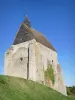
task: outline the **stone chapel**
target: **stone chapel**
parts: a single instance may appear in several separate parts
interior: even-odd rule
[[[25,19],[21,25],[16,35],[13,43],[10,47],[5,53],[4,67],[4,71],[5,75],[20,77],[30,80],[32,80],[43,84],[49,86],[54,89],[60,92],[65,95],[66,95],[66,88],[64,84],[64,81],[62,73],[62,69],[58,61],[58,55],[56,50],[52,45],[42,34],[31,27],[31,24],[27,16],[26,15]]]

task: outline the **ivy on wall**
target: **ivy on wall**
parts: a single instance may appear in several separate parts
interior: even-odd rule
[[[53,85],[55,81],[54,72],[54,71],[51,64],[48,64],[48,67],[44,74],[45,74],[45,78],[48,80],[49,78],[52,82]]]

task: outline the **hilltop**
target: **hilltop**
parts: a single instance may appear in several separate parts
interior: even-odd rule
[[[0,100],[75,100],[75,98],[62,95],[62,94],[48,87],[41,84],[39,84],[35,82],[27,80],[20,78],[8,76],[0,75]]]

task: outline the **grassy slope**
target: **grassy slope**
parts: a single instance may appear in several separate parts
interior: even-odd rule
[[[55,91],[52,89],[41,84],[36,83],[31,81],[28,81],[24,79],[20,78],[10,77],[1,75],[0,78],[0,100],[75,100],[75,98],[67,97],[61,94],[56,91]]]

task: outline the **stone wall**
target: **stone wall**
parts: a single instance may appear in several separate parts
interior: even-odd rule
[[[28,49],[24,46],[23,45],[23,44],[19,45],[13,46],[6,52],[5,57],[5,74],[7,75],[16,76],[20,77],[27,78],[27,70],[28,56]]]
[[[5,54],[5,65],[4,69],[5,71],[5,75],[16,76],[31,80],[36,81],[40,83],[42,83],[46,85],[44,74],[44,71],[47,70],[48,66],[48,62],[53,65],[54,72],[55,78],[55,83],[52,87],[51,83],[49,86],[50,86],[56,90],[64,94],[66,94],[65,87],[62,76],[62,74],[60,78],[59,76],[60,76],[58,73],[57,66],[58,62],[57,53],[54,51],[48,48],[42,44],[38,42],[34,39],[33,40],[21,43],[16,45],[12,45],[7,51]],[[58,81],[58,79],[59,78],[62,80]]]
[[[35,59],[36,61],[35,56],[35,39],[33,39],[33,40],[21,43],[16,45],[12,45],[7,51],[5,54],[4,69],[4,71],[5,75],[16,76],[20,77],[25,78],[27,79],[27,73],[29,73],[29,75],[28,79],[32,80],[35,81],[36,81],[36,63]],[[26,71],[28,71],[27,68],[29,64],[29,72]],[[28,58],[29,56],[29,60]]]
[[[53,86],[51,82],[50,83],[50,87],[51,87],[60,92],[66,95],[66,87],[65,87],[63,78],[61,66],[60,69],[61,69],[60,73],[58,72],[57,67],[58,63],[57,52],[54,51],[50,49],[38,42],[36,42],[35,45],[36,45],[35,48],[37,52],[36,53],[36,60],[37,64],[36,62],[36,67],[38,71],[36,79],[40,81],[41,82],[43,82],[46,86],[44,74],[45,69],[46,71],[48,66],[48,60],[50,64],[52,64],[54,71],[55,78],[55,82]]]
[[[29,43],[32,41],[27,41],[29,42],[20,43],[22,44],[13,45],[9,48],[5,54],[5,60],[4,65],[5,65],[4,69],[5,75],[17,76],[20,77],[27,78],[27,71],[28,57],[28,49]]]

